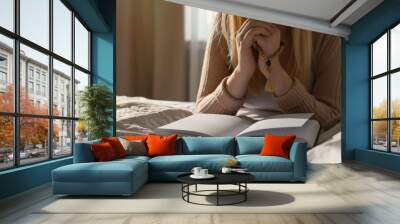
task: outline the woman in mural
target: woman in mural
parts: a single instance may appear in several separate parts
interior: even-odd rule
[[[341,48],[340,39],[329,35],[252,20],[241,17],[219,13],[211,35],[207,45],[196,105],[196,111],[204,113],[239,114],[241,109],[249,109],[267,112],[290,113],[314,113],[314,118],[319,121],[323,129],[327,129],[340,121],[341,76]]]

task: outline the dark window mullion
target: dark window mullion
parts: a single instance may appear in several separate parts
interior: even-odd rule
[[[374,139],[373,132],[373,120],[372,122],[373,116],[373,80],[371,77],[373,76],[372,71],[373,73],[373,59],[372,61],[373,55],[373,48],[371,44],[370,47],[370,55],[369,59],[370,65],[369,69],[370,69],[369,73],[370,73],[369,83],[370,87],[369,96],[369,104],[370,116],[370,120],[369,127],[370,133],[369,137],[370,149],[373,149],[373,143]]]
[[[19,39],[15,38],[14,41],[14,61],[13,65],[14,77],[14,113],[19,113],[20,111],[19,103],[20,99],[20,46]],[[20,162],[20,156],[19,152],[20,146],[20,119],[14,115],[14,131],[13,135],[14,145],[14,166],[19,166]],[[20,32],[20,22],[19,18],[20,6],[20,0],[14,0],[14,31],[18,36]]]
[[[391,152],[391,120],[390,122],[391,114],[391,76],[390,72],[387,76],[387,118],[389,118],[387,122],[387,138],[388,144],[387,151],[390,152]],[[387,33],[387,71],[390,71],[390,63],[391,59],[390,56],[391,46],[390,42],[391,38],[391,35],[390,28]]]
[[[74,66],[71,67],[72,72],[71,75],[71,89],[72,93],[71,97],[72,99],[71,104],[71,117],[75,118],[76,117],[75,114],[75,66]],[[71,19],[72,27],[72,31],[71,36],[72,34],[71,42],[72,40],[71,46],[72,46],[71,50],[72,60],[73,64],[75,65],[75,19],[74,21],[75,16],[75,12],[73,10],[72,12]],[[74,152],[75,148],[74,149],[75,141],[75,131],[76,121],[72,121],[71,140],[71,148],[72,154],[73,156]]]
[[[49,109],[48,112],[50,116],[54,115],[53,114],[53,59],[52,55],[49,55],[49,62],[48,81],[49,85],[48,86],[48,90],[49,94],[48,95],[49,99],[48,101],[49,105]],[[53,52],[53,0],[48,0],[49,2],[49,48],[50,52]],[[49,159],[53,159],[53,121],[51,117],[50,117],[48,120],[48,150],[49,156],[48,154]]]

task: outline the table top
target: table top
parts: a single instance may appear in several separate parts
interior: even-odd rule
[[[227,184],[246,183],[251,182],[255,180],[254,176],[248,173],[229,173],[225,174],[221,173],[214,173],[212,174],[216,177],[209,179],[194,179],[189,176],[193,173],[188,173],[186,174],[178,175],[177,180],[183,183],[190,184]]]

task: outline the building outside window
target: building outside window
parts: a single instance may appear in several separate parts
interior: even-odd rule
[[[371,65],[370,84],[371,88],[370,92],[371,98],[371,149],[395,153],[400,153],[400,68],[400,24],[397,25],[389,29],[370,44]]]
[[[36,95],[39,96],[41,95],[40,88],[40,84],[36,84]]]
[[[32,81],[29,81],[28,84],[28,90],[29,94],[34,94],[34,85]]]
[[[0,92],[2,92],[6,91],[7,85],[7,66],[8,62],[7,60],[7,56],[3,54],[0,54]]]
[[[7,66],[7,56],[2,54],[0,54],[0,67],[6,68]]]
[[[29,79],[33,80],[34,78],[34,70],[32,66],[29,66],[29,72],[28,70],[29,78]]]
[[[46,86],[43,86],[42,84],[42,96],[46,97]]]
[[[0,70],[0,91],[5,91],[7,84],[7,76],[6,72]]]
[[[37,69],[36,72],[36,80],[39,81],[40,81],[40,70]]]
[[[76,16],[74,11],[62,0],[37,0],[33,1],[19,1],[18,14],[13,9],[9,12],[15,21],[19,21],[17,29],[4,32],[0,29],[0,82],[12,87],[0,91],[0,98],[8,97],[6,101],[0,101],[0,121],[3,130],[0,135],[0,170],[26,165],[60,157],[72,155],[73,142],[77,141],[86,140],[86,127],[81,125],[77,128],[79,116],[71,106],[79,102],[79,91],[91,83],[84,80],[90,80],[90,33],[86,25]],[[13,74],[16,63],[12,60],[16,54],[20,60],[18,74]],[[17,76],[20,84],[19,88],[15,88],[14,77]],[[15,89],[20,91],[19,98],[13,99]],[[10,0],[3,4],[11,4],[10,9],[14,8],[14,1]],[[79,88],[65,88],[65,86],[79,86]],[[19,111],[14,111],[14,105],[18,105]],[[57,101],[62,93],[62,102]],[[50,79],[53,79],[53,85],[50,85]],[[52,30],[48,27],[53,24]],[[60,80],[64,83],[61,87]],[[17,53],[14,49],[20,49]],[[39,134],[33,136],[34,132]],[[74,76],[79,73],[78,77]],[[49,104],[53,101],[53,105]]]
[[[43,73],[42,74],[41,78],[42,76],[42,82],[44,82],[45,84],[46,80],[47,74]]]

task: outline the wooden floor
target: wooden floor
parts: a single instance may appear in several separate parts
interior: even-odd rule
[[[306,224],[321,223],[359,223],[400,224],[400,174],[390,172],[356,163],[347,163],[338,165],[311,165],[308,175],[308,182],[316,183],[333,192],[350,203],[363,201],[367,206],[362,209],[362,213],[352,214],[150,214],[37,214],[33,212],[38,208],[53,200],[49,186],[44,186],[34,190],[0,202],[0,223],[25,223],[29,224],[72,223],[76,224],[80,223],[89,224],[99,223],[110,224],[176,224],[218,224],[223,223],[236,224],[243,223],[247,224],[260,223],[302,223]]]

